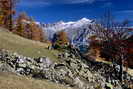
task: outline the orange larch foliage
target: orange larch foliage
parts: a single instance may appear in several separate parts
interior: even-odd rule
[[[63,31],[59,31],[61,32],[58,32],[56,36],[57,36],[56,39],[56,40],[55,44],[62,45],[66,45],[69,41],[67,35],[67,33]]]
[[[3,26],[9,29],[10,30],[12,30],[13,18],[14,13],[15,15],[15,10],[13,10],[14,7],[17,1],[15,0],[0,0],[0,26]]]
[[[42,27],[38,27],[40,26],[36,24],[34,20],[28,17],[25,13],[21,13],[16,20],[16,25],[14,30],[16,31],[12,31],[15,33],[21,36],[32,40],[39,41],[43,42],[44,40],[44,33],[42,29],[40,28]]]
[[[42,29],[36,24],[33,22],[31,23],[30,24],[30,29],[32,34],[31,38],[32,37],[31,39],[37,41],[42,41],[43,42],[44,41],[44,37],[43,34],[44,34]]]

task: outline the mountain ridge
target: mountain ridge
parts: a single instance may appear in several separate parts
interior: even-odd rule
[[[69,21],[67,22],[61,21],[51,24],[45,24],[37,22],[37,24],[41,26],[43,29],[45,33],[45,36],[46,34],[49,40],[50,40],[52,39],[54,34],[60,31],[63,31],[67,33],[68,37],[71,42],[75,43],[75,41],[79,43],[80,42],[81,44],[84,40],[84,42],[87,41],[88,31],[86,30],[92,30],[88,28],[89,26],[95,24],[95,21],[93,20],[91,20],[87,18],[82,18],[82,19],[75,21]],[[82,36],[82,37],[79,36],[83,35]],[[84,32],[84,36],[83,34]]]

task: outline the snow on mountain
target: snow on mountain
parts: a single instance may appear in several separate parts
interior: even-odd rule
[[[43,24],[38,22],[36,23],[41,25],[40,26],[44,29],[46,36],[47,34],[48,39],[52,39],[54,34],[59,31],[63,30],[64,31],[68,34],[69,39],[72,41],[85,41],[86,39],[86,37],[88,33],[88,26],[94,24],[94,21],[86,18],[83,18],[79,20],[74,22],[75,21],[71,22],[73,21],[68,22],[60,21],[56,23],[50,24]]]
[[[91,28],[88,28],[91,26],[96,23],[94,22],[96,21],[85,18],[83,18],[77,21],[70,21],[68,22],[60,21],[56,23],[50,24],[46,24],[39,22],[34,22],[36,24],[40,26],[44,31],[44,33],[46,36],[48,40],[52,40],[55,33],[56,33],[63,30],[64,31],[66,32],[71,43],[78,44],[78,43],[82,44],[80,43],[86,43],[84,42],[89,43],[87,42],[88,40],[88,34],[93,34],[89,31],[91,31]],[[25,19],[22,21],[24,24],[28,24],[33,23],[33,22],[26,20]]]
[[[93,21],[86,18],[82,18],[82,19],[75,22],[65,22],[61,21],[56,23],[50,24],[42,24],[43,28],[45,28],[45,30],[48,29],[58,32],[57,31],[63,30],[67,28],[77,28],[82,26],[86,24],[89,24]],[[38,22],[37,21],[37,23],[38,23]]]

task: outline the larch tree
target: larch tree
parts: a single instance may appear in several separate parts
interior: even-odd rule
[[[55,42],[55,44],[62,45],[67,45],[65,44],[69,43],[68,36],[67,38],[67,33],[63,31],[59,31],[61,32],[56,33],[55,37],[56,35],[56,37],[52,39],[56,39],[54,40]]]
[[[31,37],[31,39],[36,41],[40,41],[43,42],[44,40],[44,34],[42,28],[41,30],[41,26],[40,28],[34,21],[32,21],[29,26],[30,26],[31,34],[32,39]]]
[[[11,31],[12,30],[13,22],[13,16],[15,13],[14,7],[15,7],[17,0],[0,0],[0,25],[6,27],[7,28]]]
[[[21,13],[16,20],[16,25],[14,30],[16,30],[14,32],[19,35],[21,36],[25,36],[24,31],[25,33],[25,26],[23,21],[28,18],[26,15],[27,14]]]
[[[109,58],[107,59],[111,59],[112,63],[118,63],[120,65],[120,69],[119,76],[118,76],[121,81],[123,80],[122,75],[123,77],[123,64],[128,58],[127,46],[128,46],[127,42],[125,41],[128,37],[129,36],[128,33],[129,32],[127,27],[129,22],[126,20],[121,23],[119,23],[115,22],[110,12],[106,12],[104,16],[103,17],[101,22],[95,25],[95,28],[92,27],[91,29],[92,29],[97,37],[98,38],[100,39],[101,53],[103,56],[104,57]]]
[[[28,17],[26,14],[27,13],[21,13],[16,20],[15,28],[13,32],[23,37],[33,40],[44,42],[44,37],[45,39],[43,29],[37,24],[35,22],[33,19],[33,18]]]

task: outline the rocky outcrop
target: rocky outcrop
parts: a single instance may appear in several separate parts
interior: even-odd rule
[[[115,85],[119,86],[120,88],[120,83],[118,78],[117,77],[117,71],[113,70],[111,65],[102,63],[94,62],[90,62],[86,63],[82,60],[75,56],[75,54],[66,52],[62,54],[59,55],[61,62],[59,63],[54,63],[47,57],[34,58],[24,57],[15,53],[13,53],[13,54],[5,50],[1,50],[0,53],[0,71],[18,73],[16,74],[22,75],[34,77],[34,78],[47,79],[54,82],[64,84],[72,87],[76,87],[76,89],[96,89],[97,87],[101,87],[98,89],[104,89],[106,83],[110,83],[112,86]],[[133,81],[133,77],[129,75],[126,72],[125,76],[126,75],[127,82],[131,82]]]

